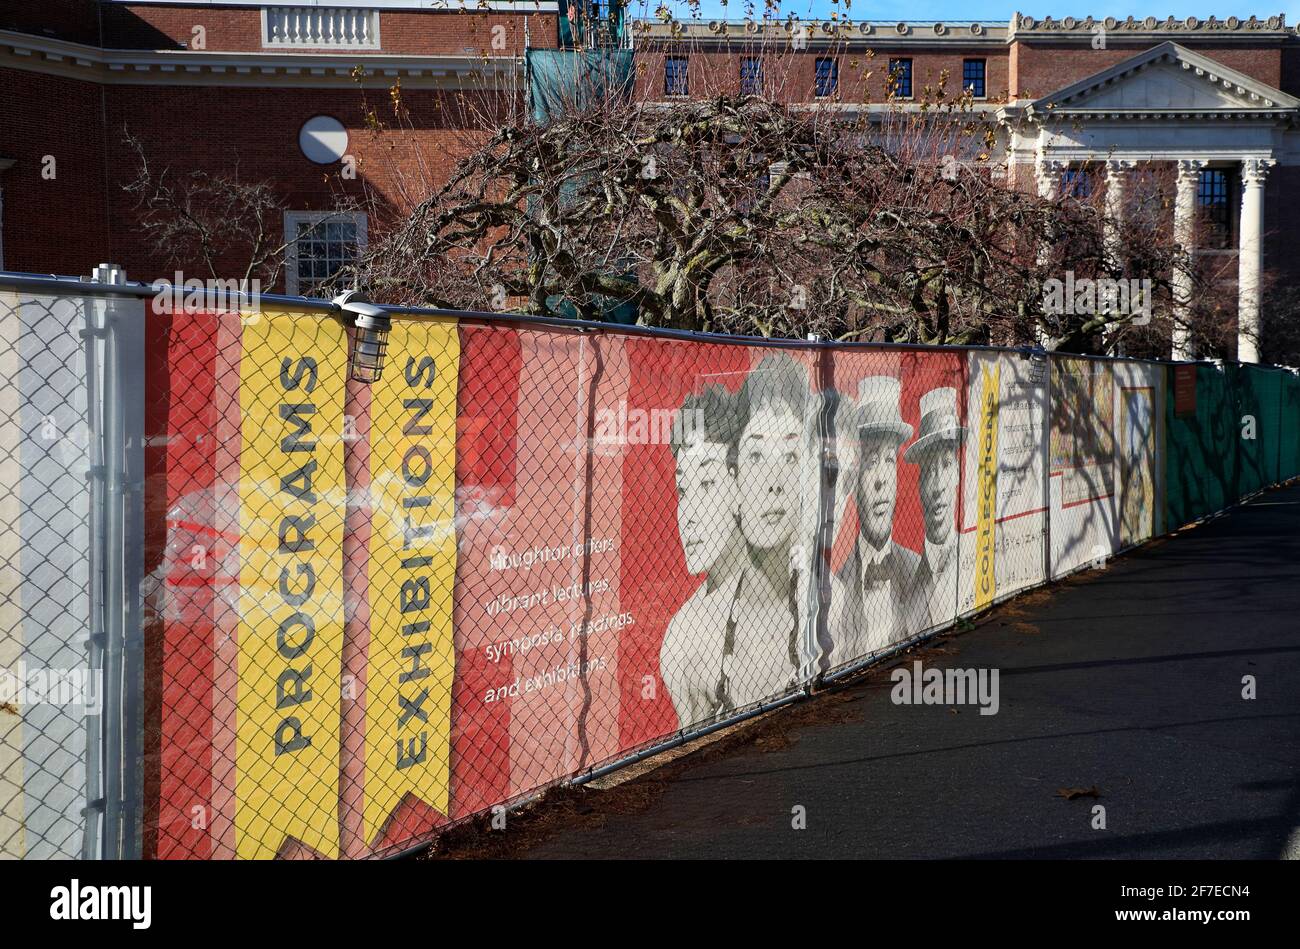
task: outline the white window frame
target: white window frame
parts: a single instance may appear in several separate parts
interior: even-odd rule
[[[330,221],[349,222],[355,224],[356,230],[358,255],[364,251],[367,245],[367,215],[359,212],[325,212],[285,211],[284,217],[285,265],[285,280],[286,294],[292,296],[301,296],[298,266],[298,234],[300,226],[304,224],[311,225]]]
[[[381,17],[379,8],[366,4],[360,4],[352,9],[365,12],[370,16],[372,41],[368,44],[344,44],[334,43],[317,45],[292,43],[271,43],[269,31],[269,10],[274,9],[300,9],[306,12],[317,12],[332,8],[310,5],[288,3],[263,5],[260,10],[261,30],[261,45],[263,49],[283,50],[306,49],[373,50],[380,50],[382,43],[380,33]]]

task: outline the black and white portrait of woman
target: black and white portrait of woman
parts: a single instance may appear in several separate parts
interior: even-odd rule
[[[785,353],[759,359],[735,396],[716,385],[686,399],[681,411],[693,413],[694,424],[675,426],[673,442],[678,503],[677,522],[688,572],[705,579],[671,620],[660,653],[661,672],[682,726],[717,717],[785,692],[809,665],[806,642],[812,525],[816,514],[806,499],[816,495],[815,460],[811,451],[810,424],[816,413],[806,367]]]
[[[748,566],[737,625],[743,631],[732,654],[728,677],[734,702],[739,707],[785,691],[798,678],[806,663],[803,644],[806,624],[815,493],[810,436],[818,402],[811,393],[807,368],[787,353],[766,356],[753,367],[738,395],[745,420],[738,442],[738,478],[741,532],[747,548]]]
[[[712,718],[726,699],[722,667],[727,637],[733,637],[738,588],[748,556],[740,533],[736,457],[740,422],[737,399],[718,384],[686,397],[673,427],[670,446],[675,460],[678,528],[688,573],[704,577],[702,584],[671,619],[660,652],[661,673],[682,727]]]

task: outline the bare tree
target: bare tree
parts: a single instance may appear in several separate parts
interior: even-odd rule
[[[812,102],[798,94],[800,58],[771,44],[742,41],[691,77],[690,97],[648,95],[673,44],[639,43],[637,93],[581,97],[540,124],[518,109],[490,135],[470,145],[448,181],[430,188],[405,217],[375,235],[360,271],[373,292],[394,302],[477,309],[510,307],[540,314],[600,318],[618,304],[634,306],[642,324],[790,337],[815,332],[836,338],[931,343],[1028,343],[1039,339],[1066,350],[1089,351],[1121,344],[1138,349],[1169,329],[1170,277],[1183,264],[1160,215],[1132,215],[1113,222],[1084,194],[1049,200],[1010,186],[990,115],[940,76],[905,104],[896,96],[898,80],[866,54],[840,58],[860,75],[861,101],[837,95]],[[1075,279],[1148,279],[1153,326],[1140,328],[1126,309],[1054,313],[1045,304],[1045,284],[1068,272]],[[764,89],[744,95],[727,81],[741,56],[761,58]]]
[[[122,188],[134,198],[138,227],[153,254],[179,268],[201,265],[212,280],[238,275],[243,287],[255,279],[270,287],[279,279],[287,246],[283,238],[283,202],[273,186],[266,182],[247,182],[240,179],[237,163],[231,174],[210,174],[199,170],[177,175],[167,167],[156,167],[137,138],[124,128],[124,141],[135,157],[135,176]]]

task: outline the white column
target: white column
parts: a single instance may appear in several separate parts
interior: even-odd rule
[[[1125,216],[1124,211],[1126,195],[1125,187],[1128,173],[1136,166],[1135,160],[1121,159],[1110,159],[1105,162],[1105,174],[1106,188],[1104,206],[1106,247],[1109,265],[1114,269],[1120,268],[1124,262],[1120,259],[1121,239],[1121,225]]]
[[[1054,201],[1058,196],[1061,177],[1067,164],[1062,161],[1044,158],[1040,156],[1035,164],[1035,176],[1039,197],[1045,200]],[[1035,339],[1038,346],[1045,349],[1054,349],[1053,340],[1041,324],[1035,324]],[[1038,264],[1040,268],[1045,266],[1051,250],[1051,236],[1038,250]]]
[[[1105,164],[1104,236],[1107,265],[1111,271],[1120,271],[1124,264],[1122,252],[1122,225],[1126,198],[1125,187],[1128,173],[1136,166],[1136,161],[1127,159],[1108,159]],[[1119,354],[1119,344],[1115,339],[1118,323],[1108,323],[1103,331],[1104,349]]]
[[[1200,171],[1209,163],[1205,160],[1185,159],[1177,162],[1177,185],[1174,216],[1174,240],[1178,248],[1179,263],[1171,277],[1171,284],[1173,300],[1172,360],[1189,360],[1195,358],[1188,321],[1192,292],[1190,269],[1193,264],[1192,252],[1194,248],[1197,189]]]
[[[1260,297],[1263,266],[1264,185],[1268,171],[1276,162],[1270,158],[1243,160],[1241,169],[1242,199],[1239,227],[1238,283],[1239,289],[1238,309],[1237,360],[1242,363],[1258,363],[1260,354]]]
[[[1039,197],[1049,200],[1053,200],[1058,196],[1061,177],[1068,163],[1059,160],[1040,158],[1036,161],[1035,174]]]

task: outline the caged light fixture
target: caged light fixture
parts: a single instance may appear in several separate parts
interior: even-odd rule
[[[391,318],[386,311],[366,300],[359,290],[352,289],[333,299],[334,305],[344,312],[352,315],[355,331],[349,369],[350,377],[355,381],[370,384],[379,380],[383,371],[389,335],[392,325]]]

